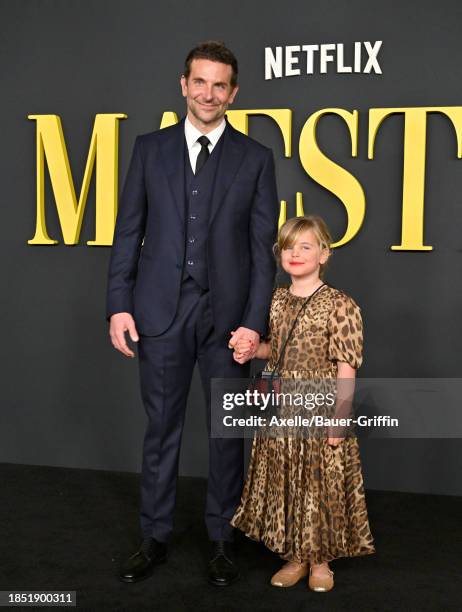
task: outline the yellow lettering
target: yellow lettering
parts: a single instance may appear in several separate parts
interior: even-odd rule
[[[176,113],[171,111],[165,111],[163,114],[162,119],[160,125],[160,129],[164,129],[163,128],[172,126],[178,123],[178,118]]]
[[[427,113],[434,112],[445,114],[453,124],[457,135],[457,157],[462,158],[462,107],[420,107],[418,108],[384,108],[370,109],[369,116],[369,132],[368,159],[374,159],[374,145],[377,132],[383,120],[392,114],[403,113],[405,117],[404,124],[404,146],[402,216],[402,228],[401,245],[391,246],[391,250],[404,251],[431,251],[433,247],[424,245],[424,205]]]
[[[86,242],[90,245],[101,245],[108,246],[112,244],[117,210],[117,185],[119,120],[128,117],[124,114],[97,114],[95,120],[79,200],[77,200],[64,138],[60,117],[56,115],[29,115],[28,118],[36,121],[37,191],[37,203],[36,230],[33,239],[28,240],[28,244],[58,244],[57,240],[51,239],[46,229],[45,210],[44,163],[46,159],[60,223],[65,244],[74,244],[78,243],[93,167],[96,157],[96,219],[95,240]]]
[[[248,121],[249,115],[263,115],[272,118],[278,126],[282,134],[284,142],[285,157],[291,157],[292,143],[292,113],[291,109],[259,109],[257,110],[230,110],[226,113],[230,123],[236,129],[247,135],[249,130]]]
[[[316,131],[317,123],[323,115],[334,114],[342,118],[346,123],[350,133],[353,157],[357,157],[358,125],[358,111],[349,112],[339,108],[327,108],[313,113],[308,119],[302,129],[299,144],[299,152],[301,163],[308,175],[339,198],[345,206],[347,213],[347,226],[344,236],[331,247],[337,247],[342,246],[350,241],[357,234],[361,227],[364,219],[366,204],[364,192],[361,185],[357,179],[343,168],[324,155],[317,144]]]
[[[282,225],[286,222],[287,218],[287,203],[285,200],[281,200],[280,203],[280,211],[278,223],[278,229],[280,229]]]

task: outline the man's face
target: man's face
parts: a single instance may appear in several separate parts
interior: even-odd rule
[[[204,59],[194,59],[191,63],[189,78],[181,77],[182,94],[186,99],[189,119],[199,128],[204,127],[212,129],[220,123],[228,107],[233,101],[238,90],[238,86],[232,87],[231,82],[232,69],[230,65]]]

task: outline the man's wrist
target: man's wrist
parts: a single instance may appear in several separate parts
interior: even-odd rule
[[[243,324],[240,324],[238,328],[242,329],[247,330],[254,333],[255,334],[260,338],[262,337],[262,335],[260,331],[249,327]]]

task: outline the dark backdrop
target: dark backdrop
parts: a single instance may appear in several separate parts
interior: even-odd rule
[[[0,47],[2,139],[0,166],[2,174],[1,223],[3,375],[0,441],[0,460],[8,462],[137,471],[140,466],[144,416],[138,385],[137,361],[125,358],[111,347],[103,314],[110,247],[87,247],[86,243],[94,238],[94,180],[89,196],[79,246],[64,246],[52,194],[47,186],[46,218],[50,236],[60,242],[54,246],[29,246],[35,227],[35,122],[26,120],[28,114],[60,114],[77,193],[81,185],[95,114],[125,112],[129,118],[120,123],[119,183],[121,191],[135,136],[158,128],[163,111],[185,112],[178,82],[186,52],[201,39],[222,38],[240,59],[240,90],[234,108],[291,108],[293,112],[293,158],[284,158],[279,131],[269,118],[250,118],[250,134],[275,151],[280,198],[290,201],[289,216],[294,214],[295,191],[304,192],[305,211],[323,214],[337,239],[343,234],[346,218],[342,203],[304,174],[297,154],[301,127],[311,112],[331,106],[359,110],[359,156],[352,159],[348,132],[340,120],[332,116],[322,121],[318,131],[321,148],[358,178],[367,194],[367,213],[360,235],[334,253],[327,281],[351,293],[363,309],[366,337],[363,377],[459,377],[461,290],[460,285],[462,160],[457,160],[455,134],[447,118],[433,114],[428,119],[425,243],[435,246],[431,253],[392,252],[389,247],[400,242],[401,222],[403,119],[397,115],[385,121],[376,139],[375,160],[367,160],[368,108],[383,107],[462,105],[460,82],[460,29],[462,10],[458,1],[377,2],[368,0],[235,3],[179,0],[175,4],[144,1],[45,1],[1,3]],[[370,488],[460,494],[461,445],[459,440],[366,441],[362,444],[366,485]],[[383,74],[320,74],[264,81],[264,46],[342,42],[347,52],[354,41],[384,40],[379,56]],[[205,475],[207,454],[201,390],[196,376],[190,396],[181,460],[181,474]]]

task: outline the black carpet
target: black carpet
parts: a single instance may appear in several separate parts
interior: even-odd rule
[[[0,590],[77,590],[77,608],[82,610],[173,611],[219,611],[365,610],[433,610],[437,611],[462,610],[461,554],[462,550],[462,498],[374,491],[367,491],[368,511],[378,553],[366,557],[333,561],[331,566],[335,573],[335,589],[329,593],[312,593],[303,581],[291,589],[277,589],[269,584],[270,577],[281,565],[279,558],[259,544],[242,537],[238,537],[237,550],[242,579],[226,589],[209,586],[205,580],[209,547],[203,520],[205,480],[183,477],[179,481],[175,530],[169,549],[169,561],[157,569],[155,575],[146,581],[131,585],[120,583],[115,576],[119,563],[138,548],[138,478],[135,474],[3,464],[0,468],[2,488],[0,562]]]

